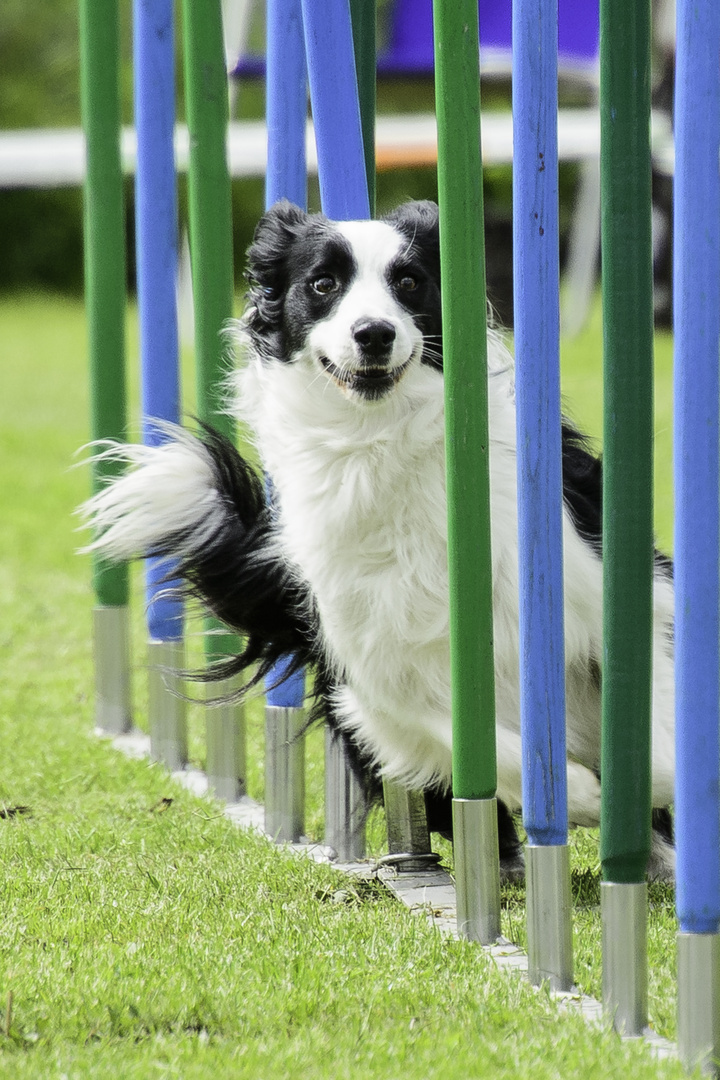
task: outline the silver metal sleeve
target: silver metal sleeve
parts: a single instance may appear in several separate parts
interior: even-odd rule
[[[677,937],[678,953],[678,1048],[681,1061],[689,1071],[699,1066],[706,1075],[719,1076],[718,1063],[720,1059],[720,935],[716,933],[700,934],[680,932]]]
[[[93,621],[95,680],[95,724],[97,729],[112,735],[124,734],[132,729],[131,705],[131,682],[129,628],[129,615],[127,605],[117,606],[95,606]]]
[[[389,855],[411,855],[426,856],[432,851],[427,821],[424,793],[410,790],[394,781],[383,781],[383,793],[388,841]],[[416,860],[406,858],[396,864],[398,872],[415,872],[427,869],[428,864],[427,857]]]
[[[603,1006],[617,1032],[625,1036],[640,1036],[647,1025],[647,883],[615,883],[601,882],[603,982]]]
[[[206,767],[209,789],[217,798],[233,803],[246,794],[246,740],[244,707],[240,704],[230,701],[223,701],[213,704],[213,699],[220,699],[232,693],[235,688],[234,680],[226,680],[210,684],[207,690],[208,704],[206,711]]]
[[[367,813],[367,804],[362,787],[347,761],[342,742],[338,740],[334,732],[328,726],[325,736],[325,843],[335,850],[339,862],[350,862],[364,858],[365,852],[365,825]]]
[[[148,707],[152,759],[164,763],[171,771],[181,770],[187,764],[188,756],[186,705],[180,673],[184,667],[184,646],[182,641],[161,642],[151,640],[148,644]]]
[[[457,905],[457,926],[459,935],[471,941],[478,941],[485,945],[494,944],[500,936],[500,899],[497,801],[493,799],[453,799],[453,823]]]
[[[305,741],[302,735],[304,720],[304,710],[300,708],[290,708],[275,706],[266,706],[265,777],[265,831],[278,842],[298,842],[304,831],[305,775]]]
[[[553,991],[570,991],[573,985],[572,918],[569,851],[567,845],[527,845],[525,849],[528,947],[528,972],[531,983],[537,985],[547,982]]]

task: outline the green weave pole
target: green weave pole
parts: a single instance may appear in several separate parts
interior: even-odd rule
[[[370,210],[371,216],[375,215],[376,189],[375,144],[376,86],[376,0],[350,0],[354,48],[358,85],[363,140]]]
[[[190,239],[195,310],[195,340],[197,375],[198,408],[200,417],[232,437],[233,429],[231,418],[224,413],[223,391],[224,357],[226,351],[220,332],[232,316],[234,291],[233,268],[231,187],[226,157],[228,113],[228,79],[225,63],[220,0],[183,0],[186,113],[190,136],[189,199]]]
[[[228,79],[225,61],[220,0],[183,0],[186,113],[190,136],[189,197],[190,240],[195,317],[195,353],[199,418],[234,440],[235,432],[232,418],[224,412],[224,379],[228,348],[220,333],[232,316],[234,295],[231,187],[226,155],[228,112]],[[212,620],[209,627],[214,631],[206,640],[209,658],[238,650],[234,635],[222,634],[222,625]]]
[[[489,499],[489,462],[485,278],[482,171],[480,147],[480,108],[477,0],[434,0],[435,46],[442,293],[449,526],[450,623],[453,730],[453,793],[456,799],[488,799],[494,797],[496,786],[496,757]]]
[[[84,211],[85,290],[90,364],[91,429],[92,439],[124,439],[126,435],[125,336],[125,243],[123,182],[120,157],[119,21],[117,0],[101,4],[94,0],[80,0],[81,101],[87,151]],[[93,584],[98,604],[105,606],[125,606],[128,602],[128,574],[126,566],[109,566],[96,558],[93,563]],[[97,491],[110,476],[117,474],[119,466],[96,460],[93,470],[93,488]]]
[[[652,488],[653,320],[651,229],[650,83],[651,1],[601,0],[602,277],[604,337],[604,619],[601,850],[603,879],[615,883],[643,882],[650,848],[651,786],[650,769],[653,518]]]

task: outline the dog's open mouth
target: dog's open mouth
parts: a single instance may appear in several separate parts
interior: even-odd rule
[[[320,361],[323,367],[336,384],[342,389],[356,392],[367,399],[376,399],[382,397],[396,385],[409,365],[410,359],[398,367],[390,370],[386,365],[370,366],[352,370],[341,370],[326,357],[321,355]]]

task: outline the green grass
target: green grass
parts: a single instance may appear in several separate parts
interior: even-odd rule
[[[71,512],[88,490],[86,470],[71,467],[74,451],[88,439],[83,311],[77,302],[38,296],[0,300],[0,338],[3,356],[0,404],[0,482],[5,510],[0,538],[0,663],[0,808],[27,807],[29,812],[0,817],[0,1076],[15,1080],[207,1078],[365,1077],[522,1078],[681,1077],[678,1064],[658,1064],[638,1044],[627,1044],[571,1015],[561,1016],[549,996],[495,971],[477,947],[444,939],[372,884],[346,885],[334,870],[286,855],[258,836],[242,833],[226,822],[217,803],[191,797],[155,765],[125,759],[92,734],[91,594],[87,561],[79,557]],[[586,990],[599,994],[597,838],[582,832],[573,848],[577,977]],[[651,919],[651,1010],[658,1030],[673,1036],[674,915],[669,891],[653,888]],[[598,328],[594,325],[566,354],[565,385],[575,418],[598,431]],[[314,735],[310,756],[311,832],[322,829],[320,742]],[[137,719],[144,716],[142,603],[134,604]],[[523,940],[523,890],[504,892],[504,932]],[[251,793],[262,795],[260,710],[251,708]],[[193,757],[203,764],[202,711],[191,710]],[[667,544],[670,518],[661,517],[657,529]],[[659,440],[665,440],[670,423],[661,415]],[[132,355],[136,336],[131,316],[128,337]]]

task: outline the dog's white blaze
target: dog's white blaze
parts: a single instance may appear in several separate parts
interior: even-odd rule
[[[385,275],[386,268],[407,244],[406,240],[384,222],[340,222],[336,228],[351,243],[357,267],[357,272],[347,292],[330,316],[313,326],[307,337],[306,350],[316,364],[325,356],[342,372],[354,371],[359,365],[357,353],[351,329],[359,319],[381,319],[392,324],[396,333],[389,366],[392,371],[401,367],[414,355],[419,357],[422,345],[422,336],[412,318],[394,298]]]

